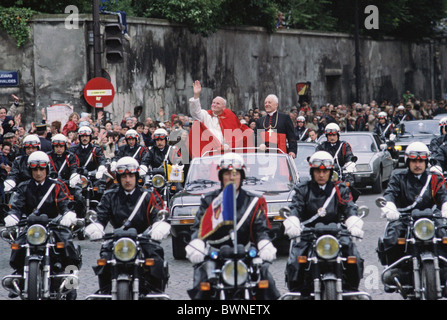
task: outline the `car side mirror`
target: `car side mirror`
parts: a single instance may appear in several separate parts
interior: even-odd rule
[[[282,219],[287,219],[290,215],[291,211],[289,207],[283,207],[279,209],[279,213],[280,217],[284,218]]]
[[[382,150],[382,151],[387,149],[388,147],[388,145],[386,144],[381,144],[380,146],[380,150]]]
[[[353,156],[351,159],[351,161],[355,163],[356,161],[357,163],[358,157],[357,156]]]
[[[387,202],[387,201],[384,197],[381,197],[377,198],[375,202],[377,206],[377,207],[382,208],[386,206]]]
[[[357,211],[357,216],[361,217],[359,218],[364,218],[368,216],[369,214],[369,208],[366,206],[360,206]]]

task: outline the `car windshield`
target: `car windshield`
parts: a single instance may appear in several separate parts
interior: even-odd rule
[[[354,154],[359,153],[369,153],[378,151],[376,144],[372,136],[367,134],[343,134],[339,137],[341,141],[345,141],[349,143],[351,147]],[[326,137],[322,135],[320,142],[326,141]]]
[[[298,150],[296,158],[294,160],[296,166],[298,170],[309,169],[309,164],[307,160],[314,152],[315,154],[315,148],[317,148],[313,145],[300,145],[302,144],[298,145]]]
[[[246,167],[246,179],[244,183],[244,188],[250,190],[262,192],[275,191],[286,191],[291,190],[296,182],[295,177],[292,173],[293,171],[288,161],[286,155],[276,154],[252,153],[241,154],[244,159]],[[192,159],[191,163],[186,181],[186,185],[201,184],[212,184],[213,181],[219,183],[217,167],[221,156],[206,156],[199,158]]]
[[[437,121],[419,121],[415,120],[417,121],[406,121],[402,123],[404,127],[403,128],[403,135],[411,135],[428,134],[432,134],[434,135],[439,134],[439,122]]]

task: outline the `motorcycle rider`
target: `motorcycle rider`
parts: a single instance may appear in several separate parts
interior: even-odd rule
[[[116,162],[121,158],[125,156],[130,156],[137,160],[140,165],[140,171],[145,170],[147,173],[147,167],[141,164],[143,159],[148,151],[147,147],[144,146],[139,143],[140,136],[137,131],[133,129],[128,129],[125,135],[126,144],[119,147],[112,161],[110,168],[111,171],[114,172],[116,167]]]
[[[71,147],[69,151],[77,156],[79,160],[79,167],[87,169],[87,171],[92,171],[97,170],[96,175],[96,179],[102,179],[103,175],[107,172],[106,163],[106,159],[102,149],[99,145],[95,145],[91,144],[93,133],[91,128],[87,126],[83,126],[79,128],[78,133],[80,143]]]
[[[379,259],[383,265],[389,265],[404,255],[404,246],[397,245],[398,238],[404,237],[408,226],[409,220],[399,219],[400,214],[397,208],[405,208],[414,204],[414,209],[424,210],[436,206],[435,211],[440,212],[443,218],[447,218],[447,192],[444,177],[435,171],[431,172],[427,167],[430,159],[430,152],[427,146],[421,142],[413,142],[405,149],[405,164],[407,168],[401,171],[397,171],[393,174],[383,195],[387,202],[385,207],[381,208],[382,216],[387,217],[388,223],[384,235],[379,241],[377,250]],[[389,290],[388,285],[393,285],[396,274],[399,270],[392,268],[386,272],[383,276],[385,284],[385,290]],[[445,229],[437,228],[442,225],[445,225],[441,219],[435,219],[435,223],[437,231],[436,237],[441,238],[445,236]],[[445,252],[438,252],[446,258]],[[444,284],[446,279],[442,279]],[[400,280],[404,280],[403,276]]]
[[[269,234],[270,226],[267,216],[267,205],[263,196],[259,196],[245,190],[241,187],[246,175],[246,169],[243,158],[240,155],[232,153],[226,153],[222,157],[218,166],[218,176],[221,183],[221,188],[206,194],[202,196],[200,207],[195,217],[195,221],[192,227],[192,239],[186,247],[186,256],[194,265],[194,273],[193,288],[187,291],[191,299],[210,299],[210,292],[200,291],[200,283],[206,281],[208,278],[207,270],[211,261],[205,260],[206,252],[205,246],[210,245],[216,248],[226,245],[232,246],[233,242],[229,234],[222,235],[219,239],[212,239],[209,237],[201,237],[200,232],[203,217],[208,208],[213,204],[213,200],[219,195],[228,183],[234,182],[237,190],[236,208],[237,212],[237,220],[240,221],[246,213],[249,214],[237,231],[238,244],[248,245],[251,242],[256,244],[259,251],[259,257],[264,260],[261,270],[261,278],[269,280],[269,289],[258,290],[256,294],[256,299],[277,299],[279,294],[272,276],[268,270],[268,266],[276,257],[276,249],[271,242]]]
[[[73,225],[77,221],[75,213],[69,209],[69,201],[68,197],[69,193],[65,184],[60,180],[54,180],[49,178],[49,172],[50,160],[47,154],[42,151],[35,151],[27,158],[28,170],[32,179],[23,182],[17,186],[17,190],[10,199],[11,208],[8,215],[4,218],[5,227],[11,227],[17,225],[24,215],[27,217],[32,214],[46,214],[51,220],[62,214],[60,225],[68,228],[58,228],[52,231],[57,242],[65,242],[64,255],[58,255],[57,261],[61,264],[56,268],[54,262],[51,270],[56,271],[64,272],[65,268],[69,266],[81,267],[81,256],[79,250],[74,245],[69,227]],[[10,265],[18,273],[22,273],[23,271],[26,248],[21,246],[19,250],[13,250],[10,259]],[[17,236],[16,242],[21,245],[26,244],[26,230]],[[48,195],[40,207],[38,206],[47,194]],[[48,193],[53,184],[55,184],[54,188]],[[75,298],[76,294],[74,293],[70,298]]]
[[[309,134],[309,128],[306,128],[305,123],[306,125],[306,118],[303,116],[298,116],[297,119],[297,125],[298,126],[294,127],[294,130],[297,141],[306,141],[307,138],[308,140]]]
[[[357,215],[357,207],[352,200],[350,189],[342,182],[332,182],[331,178],[334,167],[334,159],[327,151],[316,151],[309,159],[311,180],[296,185],[294,189],[295,195],[293,196],[290,215],[284,222],[285,234],[291,238],[300,237],[302,229],[301,222],[309,220],[322,210],[326,210],[326,216],[317,218],[305,226],[312,227],[317,223],[321,222],[325,224],[333,223],[343,223],[353,237],[363,237],[363,221]],[[289,291],[299,292],[304,296],[309,296],[313,289],[313,281],[310,274],[297,261],[297,257],[307,255],[312,246],[311,240],[306,237],[302,237],[299,242],[295,243],[290,253],[286,267],[286,280]],[[355,245],[348,236],[343,236],[340,240],[341,248],[344,257],[351,256],[357,256],[356,264],[347,265],[345,273],[343,288],[352,291],[358,291],[358,287],[363,274],[363,261]]]
[[[65,135],[58,133],[51,138],[52,151],[47,153],[50,160],[50,173],[55,173],[63,182],[68,183],[70,194],[74,195],[75,205],[75,211],[78,217],[83,217],[85,213],[85,208],[84,198],[82,195],[82,190],[79,184],[81,182],[81,178],[77,170],[79,167],[79,160],[77,156],[67,150],[68,139]]]
[[[443,118],[439,120],[439,124],[440,136],[435,137],[431,140],[429,145],[429,149],[432,154],[437,151],[438,148],[445,142],[446,136],[447,117],[443,117]]]
[[[169,135],[167,131],[163,128],[159,128],[154,131],[153,136],[153,140],[155,141],[155,145],[149,149],[148,153],[147,153],[141,163],[153,169],[157,168],[162,167],[165,160],[170,164],[180,164],[181,160],[180,150],[174,145],[173,146],[169,145]]]
[[[109,222],[114,229],[122,228],[124,229],[135,228],[139,235],[142,233],[150,226],[152,227],[151,239],[159,241],[167,237],[170,231],[170,224],[163,221],[159,221],[158,213],[163,205],[157,197],[155,193],[147,191],[138,185],[139,165],[138,161],[131,157],[127,156],[118,160],[116,166],[116,178],[120,187],[107,190],[104,194],[97,209],[98,221],[88,225],[85,230],[85,235],[92,240],[102,239],[104,233],[104,229]],[[145,258],[155,258],[155,266],[145,269],[143,276],[151,286],[151,289],[158,292],[164,292],[169,277],[167,268],[164,264],[164,252],[161,246],[148,241],[139,241]],[[93,268],[98,278],[100,291],[103,293],[110,293],[111,276],[110,271],[106,266],[97,266]],[[109,260],[113,257],[113,240],[109,240],[104,242],[101,248],[100,257]],[[133,217],[131,216],[139,201],[144,195],[143,201]]]
[[[377,118],[378,118],[378,122],[375,126],[373,132],[377,134],[383,141],[390,139],[393,130],[393,126],[392,123],[389,127],[389,123],[387,119],[389,117],[388,116],[386,112],[383,111],[378,113]]]
[[[12,164],[11,169],[4,183],[4,191],[6,192],[10,191],[22,182],[31,179],[31,175],[27,165],[28,157],[34,152],[40,150],[40,140],[37,135],[30,134],[26,136],[23,141],[23,150],[24,154],[15,158]]]

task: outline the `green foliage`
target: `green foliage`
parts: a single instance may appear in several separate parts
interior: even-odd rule
[[[29,38],[29,28],[28,21],[36,12],[30,9],[24,8],[6,8],[0,7],[0,29],[4,30],[12,37],[16,39],[17,43],[17,47],[21,47]]]

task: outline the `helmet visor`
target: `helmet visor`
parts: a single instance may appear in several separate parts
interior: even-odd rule
[[[66,142],[64,141],[60,141],[54,140],[56,141],[52,141],[52,145],[55,146],[65,146],[66,144]]]
[[[33,161],[28,164],[29,168],[33,169],[38,168],[46,168],[48,163],[45,161],[39,161],[35,160],[37,161]]]
[[[38,148],[40,144],[36,142],[25,142],[23,145],[24,148],[28,148],[32,147],[34,148]]]
[[[132,164],[127,164],[129,165],[121,165],[116,167],[116,171],[118,174],[131,173],[136,173],[138,172],[138,168],[137,166]]]
[[[167,135],[165,134],[155,134],[154,136],[154,140],[162,140],[167,139]]]
[[[427,160],[429,155],[428,154],[427,152],[422,152],[413,151],[409,152],[408,155],[407,155],[409,159],[414,160],[420,159],[421,160]]]
[[[326,135],[335,135],[339,133],[337,129],[326,129],[325,132]]]
[[[218,170],[233,170],[233,169],[237,170],[241,170],[245,169],[245,165],[240,161],[235,159],[225,159],[221,161],[218,167]]]
[[[309,164],[311,168],[324,169],[330,169],[334,168],[333,162],[331,160],[327,159],[313,159]]]

